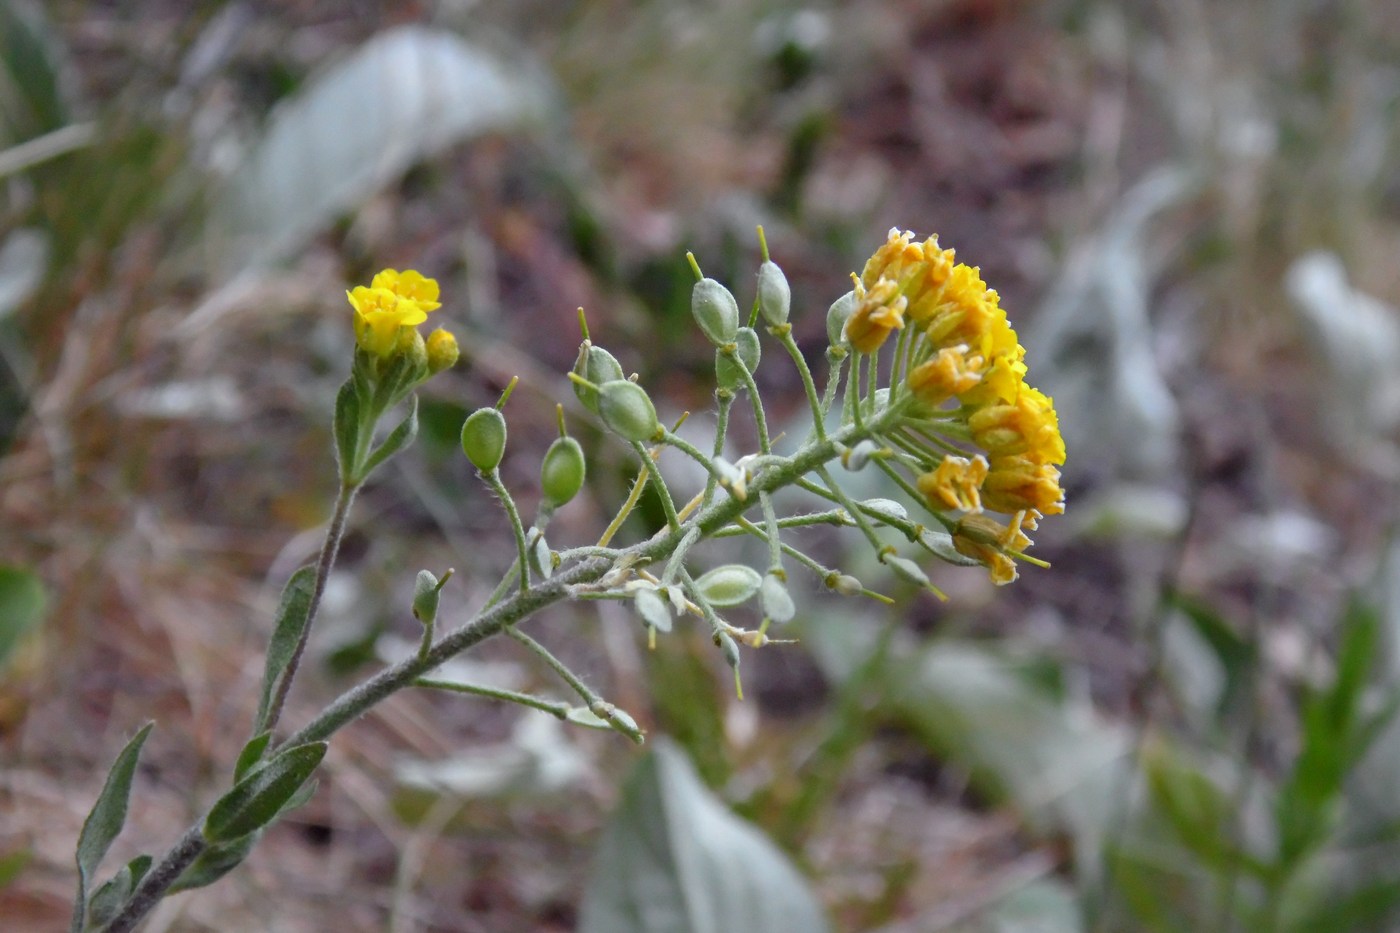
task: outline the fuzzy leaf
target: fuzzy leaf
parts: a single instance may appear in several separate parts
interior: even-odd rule
[[[217,881],[240,864],[248,855],[261,833],[254,832],[230,842],[212,845],[205,849],[170,888],[169,893],[173,894],[178,892],[207,886]]]
[[[233,779],[235,784],[242,780],[248,773],[261,759],[269,744],[271,737],[271,732],[262,732],[246,743],[237,760],[235,766]]]
[[[308,566],[296,571],[288,581],[282,594],[271,639],[267,651],[262,693],[254,730],[257,734],[265,731],[271,703],[279,680],[285,675],[307,622],[315,583],[315,568]]]
[[[203,829],[205,839],[213,843],[231,842],[263,828],[276,818],[319,764],[328,746],[323,741],[294,747],[278,754],[261,767],[254,770],[214,805],[206,818]]]
[[[357,467],[356,461],[359,449],[359,437],[362,430],[362,403],[354,378],[344,383],[339,390],[335,402],[333,425],[337,456],[342,481],[351,479]]]
[[[410,397],[408,415],[394,428],[381,445],[372,452],[361,469],[356,479],[361,481],[367,477],[380,465],[413,442],[417,435],[418,427],[418,397],[414,395]]]
[[[124,825],[131,788],[141,749],[155,723],[147,722],[120,752],[109,771],[104,787],[83,825],[77,845],[76,858],[79,875],[79,884],[72,929],[80,933],[86,922],[86,908],[88,887],[98,866]]]

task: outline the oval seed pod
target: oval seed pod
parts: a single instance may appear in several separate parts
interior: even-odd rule
[[[786,623],[796,615],[795,605],[783,581],[775,574],[770,572],[764,578],[760,588],[760,604],[764,615],[776,623]]]
[[[665,600],[653,589],[643,587],[637,590],[634,596],[634,606],[646,625],[659,631],[669,633],[672,629],[672,620],[670,611]]]
[[[580,347],[579,354],[573,371],[595,386],[599,386],[606,382],[625,379],[625,374],[620,363],[610,352],[585,340]],[[599,412],[598,394],[596,389],[574,381],[573,386],[575,394],[583,405],[595,414]]]
[[[556,439],[547,450],[541,465],[541,488],[545,499],[551,507],[559,507],[572,500],[580,490],[586,478],[586,465],[583,451],[579,443],[572,437],[565,436]]]
[[[727,288],[714,279],[703,278],[692,289],[691,309],[695,320],[706,337],[718,347],[734,342],[739,326],[739,312],[737,301]]]
[[[598,413],[606,425],[620,436],[629,441],[641,442],[654,439],[661,430],[654,406],[643,388],[635,383],[622,379],[608,381],[601,384],[598,390]]]
[[[791,303],[791,290],[785,275],[777,264],[771,261],[766,261],[761,264],[758,275],[757,295],[760,311],[766,321],[773,326],[780,326],[788,321]]]
[[[547,580],[552,576],[554,569],[553,555],[542,532],[537,529],[532,529],[526,552],[530,569],[536,576]]]
[[[826,323],[829,344],[833,347],[843,347],[848,345],[844,335],[845,325],[854,311],[856,304],[854,292],[850,291],[839,298],[829,307]]]
[[[476,468],[483,473],[488,473],[496,469],[502,460],[507,438],[506,418],[496,408],[480,408],[466,419],[461,432],[461,443],[463,451]]]
[[[753,328],[743,327],[738,330],[734,341],[736,348],[735,353],[751,374],[755,372],[761,358],[761,347],[758,334]],[[732,391],[747,387],[741,371],[731,355],[721,349],[716,351],[716,382],[719,388]]]
[[[430,571],[420,570],[416,577],[413,591],[412,612],[415,618],[426,626],[435,622],[439,604],[440,590],[439,581]]]
[[[702,598],[714,606],[723,608],[739,605],[757,593],[762,583],[762,576],[756,571],[748,566],[737,564],[731,564],[712,569],[696,580],[696,589]]]
[[[930,582],[927,576],[918,564],[906,558],[895,556],[885,556],[883,562],[899,577],[920,587],[928,587]]]
[[[861,594],[864,588],[860,581],[852,575],[842,573],[826,580],[827,586],[841,596],[856,596]]]

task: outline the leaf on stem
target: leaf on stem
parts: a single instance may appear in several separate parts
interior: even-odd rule
[[[286,673],[307,622],[315,585],[315,567],[307,566],[296,571],[289,580],[283,591],[267,653],[262,693],[254,728],[255,735],[266,730],[272,700],[280,680]]]
[[[363,481],[379,466],[401,450],[411,444],[416,437],[418,429],[418,398],[414,395],[410,397],[408,415],[394,428],[381,445],[372,452],[354,479],[357,482]]]
[[[87,889],[97,867],[124,825],[132,783],[141,749],[155,723],[149,721],[133,737],[118,755],[109,772],[103,789],[83,825],[77,845],[76,860],[79,873],[79,883],[72,928],[76,933],[80,933],[86,922]]]
[[[261,767],[255,769],[214,805],[205,820],[203,831],[204,838],[211,843],[225,843],[237,840],[267,826],[280,815],[324,757],[328,743],[316,742],[291,748],[278,754]]]
[[[363,429],[362,403],[353,378],[344,383],[338,391],[335,404],[333,424],[341,482],[348,481],[357,471],[357,460],[360,433]]]

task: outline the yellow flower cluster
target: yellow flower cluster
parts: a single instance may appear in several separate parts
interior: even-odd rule
[[[355,312],[355,332],[357,343],[365,350],[381,358],[391,355],[414,327],[427,319],[427,313],[440,307],[438,282],[413,270],[401,272],[386,268],[374,277],[369,287],[357,286],[346,294]],[[430,348],[436,341],[441,353],[449,339],[454,350],[457,344],[450,333],[439,330],[429,337]]]
[[[959,551],[984,563],[998,585],[1016,579],[1016,570],[1010,555],[1018,555],[1032,544],[1022,529],[1033,529],[1040,517],[1064,512],[1058,465],[1064,464],[1065,450],[1052,400],[1026,382],[1025,352],[999,303],[998,293],[986,287],[977,268],[955,262],[954,250],[939,248],[936,236],[916,243],[911,233],[891,230],[887,240],[867,262],[856,284],[856,307],[846,327],[846,336],[854,349],[865,354],[877,351],[893,330],[912,324],[918,331],[908,349],[907,387],[928,415],[960,425],[959,433],[981,449],[969,456],[943,455],[938,465],[918,478],[917,486],[934,507],[967,513],[955,528],[954,543]],[[982,514],[984,508],[1012,516],[1006,526]]]

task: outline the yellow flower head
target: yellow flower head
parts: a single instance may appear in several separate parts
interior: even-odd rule
[[[418,304],[401,298],[391,291],[383,288],[358,286],[346,294],[355,311],[355,332],[357,341],[365,350],[380,356],[388,356],[396,348],[401,328],[413,326],[426,320],[426,314]]]
[[[845,337],[856,351],[868,354],[877,351],[893,330],[904,328],[903,314],[908,300],[899,293],[898,283],[890,279],[882,279],[867,288],[861,280],[856,280],[854,291],[857,304],[845,326]]]
[[[416,304],[425,312],[436,310],[441,306],[439,300],[439,286],[436,280],[425,277],[415,270],[407,270],[400,272],[394,269],[386,269],[375,275],[370,287],[387,289],[399,297]]]
[[[403,329],[413,327],[427,319],[427,312],[440,308],[438,283],[410,269],[402,273],[392,269],[386,269],[375,276],[370,287],[357,286],[346,294],[355,312],[355,331],[357,343],[367,351],[381,357],[390,356],[400,345]]]
[[[983,507],[979,492],[988,474],[989,464],[983,456],[977,455],[970,459],[950,455],[945,457],[934,471],[921,475],[917,481],[918,489],[935,504],[974,513],[981,511]]]

